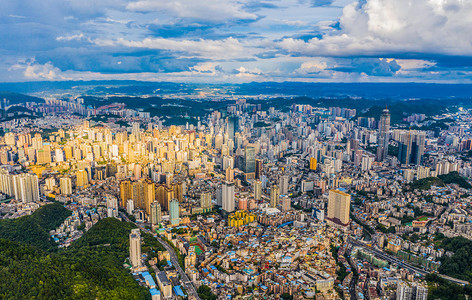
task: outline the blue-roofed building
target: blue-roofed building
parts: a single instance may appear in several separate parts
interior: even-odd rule
[[[176,295],[180,297],[185,297],[185,295],[182,290],[180,286],[176,286],[173,288]]]
[[[151,293],[152,300],[161,300],[161,296],[160,291],[155,288],[151,288],[153,289],[150,289],[150,293]]]
[[[146,283],[151,289],[156,288],[156,284],[152,276],[147,272],[143,272],[141,275],[144,279]]]

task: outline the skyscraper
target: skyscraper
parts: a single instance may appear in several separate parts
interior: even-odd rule
[[[226,182],[225,182],[222,187],[222,209],[227,212],[233,212],[235,209],[235,197],[234,199],[235,188],[234,183]]]
[[[379,134],[378,146],[377,150],[376,159],[378,161],[383,161],[386,159],[388,152],[389,139],[390,121],[390,115],[389,111],[386,107],[382,112],[380,119]]]
[[[310,170],[316,170],[317,168],[317,159],[313,157],[311,157],[310,160]]]
[[[349,223],[350,219],[349,215],[350,211],[350,205],[351,195],[338,190],[330,190],[329,193],[328,206],[328,210],[327,219],[332,222],[338,225],[347,226]]]
[[[227,118],[227,128],[228,138],[234,141],[235,133],[239,130],[238,127],[238,117],[236,116],[231,116]]]
[[[256,180],[255,182],[254,180],[254,196],[255,200],[261,200],[262,194],[262,182],[260,180]]]
[[[229,168],[234,168],[234,158],[230,156],[224,156],[223,159],[223,170],[225,170]]]
[[[177,199],[176,200],[175,198],[171,200],[169,204],[170,208],[169,207],[170,220],[170,224],[173,226],[179,225],[180,221],[180,216],[179,218],[180,212],[179,203]]]
[[[88,186],[88,175],[87,171],[83,170],[78,170],[76,174],[76,186],[79,187],[85,187],[87,184]]]
[[[285,211],[283,212],[290,210],[291,206],[291,199],[286,195],[285,195],[281,197],[281,201],[282,211]]]
[[[278,203],[278,199],[280,195],[279,188],[277,185],[273,185],[270,190],[270,207],[272,208],[276,208]]]
[[[206,212],[211,211],[212,207],[211,198],[211,193],[209,192],[203,192],[200,197],[201,201],[201,207],[203,212]]]
[[[279,186],[281,196],[282,195],[286,195],[288,194],[289,182],[289,177],[290,176],[284,175],[280,177],[280,181]]]
[[[132,229],[130,235],[129,234],[130,244],[130,262],[133,268],[138,268],[142,266],[141,257],[141,244],[140,229]]]
[[[424,131],[415,131],[409,130],[409,131],[401,135],[399,139],[399,147],[398,158],[401,164],[408,165],[412,164],[415,165],[421,165],[423,154],[424,156],[425,140],[426,136]]]
[[[244,156],[244,165],[243,165],[245,174],[246,173],[255,173],[255,166],[256,168],[255,159],[255,147],[253,146],[249,146],[249,145],[245,147]]]
[[[118,217],[118,199],[112,196],[108,196],[106,197],[107,209],[107,217]]]
[[[129,181],[124,181],[120,182],[120,190],[121,206],[123,207],[127,207],[127,201],[131,199],[132,199],[131,186],[131,182]]]
[[[234,170],[231,168],[227,168],[226,171],[226,181],[231,182],[235,181],[234,180]]]
[[[263,169],[262,160],[260,159],[256,159],[255,162],[255,179],[261,179],[262,173],[262,167]]]
[[[129,215],[133,214],[134,208],[134,201],[132,199],[128,199],[126,202],[126,210]]]
[[[161,223],[161,206],[158,201],[154,201],[150,206],[151,213],[150,214],[150,223],[154,225]]]
[[[38,178],[36,175],[28,174],[20,174],[18,175],[13,175],[12,180],[13,178],[12,184],[13,183],[15,199],[20,200],[24,203],[40,201],[39,193],[39,189]]]

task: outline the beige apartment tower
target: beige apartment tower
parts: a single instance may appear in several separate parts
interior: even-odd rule
[[[341,191],[337,190],[330,190],[329,193],[328,206],[327,219],[333,223],[338,225],[345,226],[349,224],[350,219],[349,215],[350,211],[350,205],[351,195]]]

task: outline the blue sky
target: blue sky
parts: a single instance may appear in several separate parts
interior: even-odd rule
[[[254,1],[210,0],[0,0],[0,81],[124,79],[161,81],[218,83],[222,82],[235,83],[257,81],[353,82],[452,82],[471,83],[472,75],[472,0],[276,0]]]

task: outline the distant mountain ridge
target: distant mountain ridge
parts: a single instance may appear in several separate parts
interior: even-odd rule
[[[114,81],[49,81],[27,82],[0,83],[0,90],[11,91],[17,93],[37,93],[58,91],[94,95],[118,94],[131,95],[153,95],[178,94],[197,95],[201,93],[212,93],[215,89],[226,95],[247,95],[256,96],[260,95],[289,96],[305,96],[315,98],[324,98],[328,97],[337,98],[348,97],[374,99],[395,99],[399,100],[412,99],[472,98],[472,84],[449,84],[427,83],[314,83],[292,82],[255,82],[240,84],[229,84],[217,83],[211,84],[189,83],[155,82],[122,80],[124,81],[112,80]]]
[[[45,101],[44,99],[37,97],[27,95],[14,92],[4,91],[0,91],[0,102],[3,106],[3,103],[4,99],[8,100],[9,105],[24,104],[25,102],[29,102],[44,103]]]

